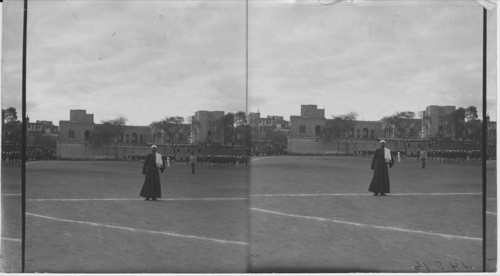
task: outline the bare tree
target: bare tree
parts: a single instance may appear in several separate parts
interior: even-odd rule
[[[323,137],[325,141],[332,141],[332,138],[335,138],[337,141],[337,155],[339,150],[339,144],[341,139],[345,137],[346,149],[346,153],[349,153],[348,145],[349,131],[352,128],[354,128],[355,122],[358,116],[358,114],[354,112],[348,112],[350,113],[334,116],[333,116],[331,120],[327,120],[325,124],[326,124],[323,132]]]
[[[174,153],[174,159],[176,156],[176,149],[179,143],[189,143],[189,138],[194,128],[192,125],[196,123],[194,121],[191,117],[186,120],[183,117],[176,116],[174,117],[167,117],[162,120],[150,123],[154,134],[157,133],[158,142],[164,142],[170,145]],[[186,121],[191,123],[186,124]]]
[[[406,111],[404,112],[398,112],[393,115],[382,118],[382,122],[387,125],[394,130],[394,138],[400,138],[404,145],[404,150],[407,151],[407,144],[408,140],[413,138],[417,138],[421,131],[422,125],[422,118],[417,118],[415,112]],[[420,116],[424,115],[421,112]]]
[[[115,159],[118,159],[118,152],[117,145],[120,140],[119,136],[120,137],[124,130],[124,127],[127,121],[126,117],[118,117],[118,118],[110,120],[103,121],[99,124],[95,126],[91,139],[94,145],[104,145],[107,147],[107,151],[106,156],[108,155],[109,146],[113,144],[115,151]]]

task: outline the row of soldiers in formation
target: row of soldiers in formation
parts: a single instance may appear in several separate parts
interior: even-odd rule
[[[277,156],[286,154],[286,147],[283,145],[256,145],[251,147],[251,154],[255,156]]]
[[[415,151],[411,150],[409,151],[391,150],[391,155],[396,157],[398,160],[402,157],[413,157],[417,160],[426,159],[429,161],[436,162],[482,162],[482,150],[425,150],[423,149]],[[375,150],[366,150],[364,149],[360,150],[354,149],[354,156],[367,156],[371,157]],[[492,149],[487,151],[487,159],[492,160],[496,160],[496,151]]]
[[[2,162],[16,164],[20,164],[21,162],[21,155],[20,151],[2,151]],[[39,151],[27,151],[26,154],[26,160],[29,161],[38,161],[43,160],[47,161],[50,159],[50,155],[46,153],[43,153]]]
[[[190,155],[185,156],[181,155],[176,158],[175,156],[171,155],[163,155],[162,158],[165,164],[178,165],[184,165],[188,166],[193,164],[200,167],[213,167],[217,168],[224,167],[245,167],[249,165],[250,161],[250,157],[247,155],[194,155],[194,158],[190,158]],[[137,162],[145,160],[146,155],[124,155],[124,161],[128,161]]]

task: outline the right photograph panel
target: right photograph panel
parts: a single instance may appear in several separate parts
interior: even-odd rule
[[[488,91],[487,118],[483,117],[483,7],[477,1],[248,1],[248,80],[250,137],[252,142],[249,199],[250,232],[249,272],[483,272],[482,125],[485,119],[488,125],[487,196],[487,225],[488,238],[486,271],[496,271],[496,8],[487,12],[488,41]]]

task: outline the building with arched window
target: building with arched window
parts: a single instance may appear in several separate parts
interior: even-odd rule
[[[296,138],[300,137],[305,138],[314,138],[321,137],[323,129],[325,124],[324,109],[318,109],[316,105],[301,105],[301,116],[290,116],[290,126],[289,137]]]
[[[61,120],[59,123],[59,135],[57,141],[57,157],[64,158],[83,156],[87,156],[83,153],[87,152],[91,156],[91,148],[94,152],[98,146],[105,146],[96,141],[92,141],[92,137],[99,125],[94,123],[94,114],[86,114],[86,110],[70,110],[70,120]],[[151,142],[151,128],[148,126],[129,126],[125,125],[120,133],[117,134],[116,145],[121,147],[134,146],[142,146],[147,149],[147,143]]]
[[[300,125],[299,128],[299,133],[302,134],[306,133],[306,126],[304,125]]]
[[[355,122],[354,120],[354,125],[353,129],[355,129],[356,134],[354,138],[365,140],[372,140],[385,137],[385,134],[383,130],[381,121],[370,121],[356,120]]]

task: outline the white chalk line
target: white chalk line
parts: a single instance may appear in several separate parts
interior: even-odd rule
[[[486,211],[486,214],[493,215],[497,215],[497,213],[488,211]]]
[[[337,194],[254,194],[249,196],[254,197],[307,197],[328,196],[373,196],[373,194],[363,193],[339,193]],[[469,195],[482,195],[482,193],[392,193],[387,196],[448,196]]]
[[[2,194],[2,196],[21,196],[21,194]]]
[[[268,210],[257,208],[250,208],[251,210],[266,213],[284,216],[298,218],[307,219],[326,222],[331,222],[341,224],[356,226],[367,228],[372,228],[384,230],[389,230],[408,233],[429,235],[443,237],[451,239],[453,238],[457,239],[461,239],[475,241],[482,241],[482,238],[463,236],[443,234],[441,233],[429,232],[418,230],[413,230],[395,227],[373,225],[360,223],[346,221],[331,219],[318,217],[306,216],[297,215],[284,213]]]
[[[364,193],[339,193],[337,194],[254,194],[249,197],[310,197],[333,196],[372,196],[372,194]],[[26,199],[29,201],[142,201],[145,199],[139,198],[65,198],[61,199],[57,198],[51,199]],[[159,201],[220,201],[243,200],[248,199],[239,197],[237,198],[160,198]],[[390,194],[390,196],[449,196],[472,195],[481,195],[481,193],[397,193],[395,194]],[[18,194],[10,194],[13,196]]]
[[[1,239],[6,241],[17,242],[22,242],[22,240],[20,239],[16,239],[12,238],[2,237]]]
[[[151,234],[162,235],[181,238],[201,240],[208,241],[225,244],[242,245],[248,245],[247,243],[238,241],[234,241],[203,237],[191,235],[185,235],[172,232],[157,231],[151,230],[138,229],[127,227],[118,226],[84,221],[57,218],[53,217],[47,216],[31,213],[26,213],[26,215],[57,221],[70,223],[74,223],[95,226],[100,227],[104,227],[114,229],[125,230],[133,232],[146,233]]]
[[[26,199],[29,201],[144,201],[144,199],[138,198],[80,198],[60,199],[55,198],[53,199]],[[223,201],[242,200],[246,200],[246,198],[159,198],[158,201]]]

